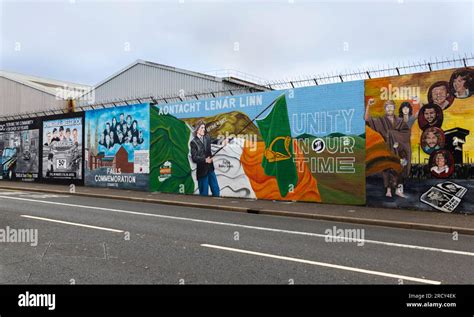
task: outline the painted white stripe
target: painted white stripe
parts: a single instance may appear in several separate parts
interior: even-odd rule
[[[374,275],[391,278],[397,279],[401,279],[405,281],[410,281],[427,284],[440,285],[441,283],[440,281],[430,280],[422,278],[419,278],[402,275],[388,273],[346,266],[314,261],[290,257],[270,254],[245,250],[214,245],[206,244],[201,244],[202,247],[204,247],[228,251],[252,255],[282,260],[313,265],[318,266],[325,267],[342,270]]]
[[[192,222],[241,228],[264,231],[290,234],[307,236],[321,238],[327,238],[338,239],[338,236],[327,235],[308,232],[295,231],[280,229],[239,224],[213,221],[182,217],[147,213],[100,207],[64,203],[60,202],[45,201],[34,199],[22,198],[18,197],[0,196],[0,198],[41,203],[53,205],[65,206],[88,209],[110,211],[120,213],[153,217],[167,219],[186,221]],[[413,249],[427,251],[461,255],[474,257],[474,252],[463,251],[430,247],[388,242],[375,240],[359,239],[353,239],[352,242],[359,242],[403,248]]]
[[[40,217],[25,215],[21,215],[21,217],[39,220],[51,222],[64,224],[82,227],[107,231],[121,233],[125,231],[120,230],[102,227],[94,226],[83,224],[70,222],[52,219]]]

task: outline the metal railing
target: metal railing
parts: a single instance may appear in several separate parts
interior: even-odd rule
[[[79,100],[80,105],[75,108],[76,112],[103,108],[124,106],[139,103],[165,104],[227,96],[231,96],[268,90],[292,89],[295,88],[358,80],[365,80],[377,78],[402,75],[461,67],[468,67],[474,65],[474,54],[454,58],[434,59],[426,61],[396,66],[389,66],[364,70],[359,70],[347,73],[339,73],[327,74],[316,76],[305,76],[300,78],[289,80],[280,80],[264,82],[258,84],[264,88],[260,89],[248,87],[215,91],[211,90],[192,92],[185,94],[178,94],[162,96],[153,96],[131,97],[124,99],[107,100],[99,103],[88,104],[83,101]],[[55,114],[67,113],[68,109],[62,109],[53,108],[42,111],[20,113],[13,115],[0,116],[0,121],[17,120]]]
[[[460,56],[456,58],[448,58],[440,59],[436,58],[426,61],[403,64],[396,66],[387,66],[364,70],[359,70],[343,74],[339,73],[328,74],[316,76],[304,76],[304,77],[292,80],[284,80],[268,82],[266,86],[273,89],[289,89],[293,88],[318,85],[358,80],[365,80],[383,77],[397,76],[422,72],[428,72],[452,68],[474,66],[474,56],[471,52],[471,55]]]

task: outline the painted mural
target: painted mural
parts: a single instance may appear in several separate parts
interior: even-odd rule
[[[436,210],[444,212],[474,212],[474,185],[472,181],[474,177],[474,136],[470,135],[474,128],[474,68],[463,68],[382,78],[365,81],[365,91],[366,111],[364,117],[366,124],[366,151],[367,203],[370,206]]]
[[[40,146],[39,135],[39,119],[27,119],[16,121],[0,122],[0,154],[1,162],[0,179],[9,180],[36,181],[39,177],[39,150]]]
[[[154,191],[211,196],[251,198],[274,200],[287,200],[347,204],[365,204],[365,130],[363,118],[364,82],[354,82],[261,93],[152,106],[150,110],[151,140],[150,190]]]
[[[58,116],[45,118],[42,121],[42,176],[43,180],[52,181],[60,180],[79,181],[83,181],[83,132],[84,113],[79,114]]]
[[[85,163],[86,168],[85,175],[85,184],[89,186],[144,190],[148,190],[149,164],[149,104],[138,104],[128,106],[90,111],[86,111],[86,140]]]

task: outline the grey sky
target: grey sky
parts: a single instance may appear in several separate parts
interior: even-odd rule
[[[221,69],[234,69],[268,79],[294,78],[303,75],[337,72],[410,61],[418,61],[434,57],[443,57],[474,52],[474,1],[300,1],[193,1],[187,0],[181,1],[9,1],[1,0],[1,69],[51,78],[93,85],[137,59],[141,59],[197,71],[207,71]],[[238,50],[234,49],[237,42]]]

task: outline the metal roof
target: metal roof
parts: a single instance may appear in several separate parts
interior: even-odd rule
[[[268,89],[268,88],[253,82],[234,77],[224,77],[224,78],[198,72],[183,69],[166,65],[140,59],[139,59],[134,62],[96,84],[93,89],[96,89],[120,75],[124,73],[137,65],[143,65],[157,68],[178,73],[194,77],[213,81],[219,83],[224,82],[228,82],[242,86],[250,87],[260,89]]]
[[[222,78],[217,77],[205,74],[187,70],[165,65],[139,59],[127,66],[98,83],[94,87],[95,89],[106,83],[110,81],[116,77],[132,68],[139,64],[162,69],[175,72],[184,74],[217,82],[222,82]]]
[[[2,77],[21,84],[40,91],[53,96],[58,96],[58,89],[69,91],[77,91],[78,95],[92,88],[86,85],[63,81],[22,74],[0,70],[0,77]]]

